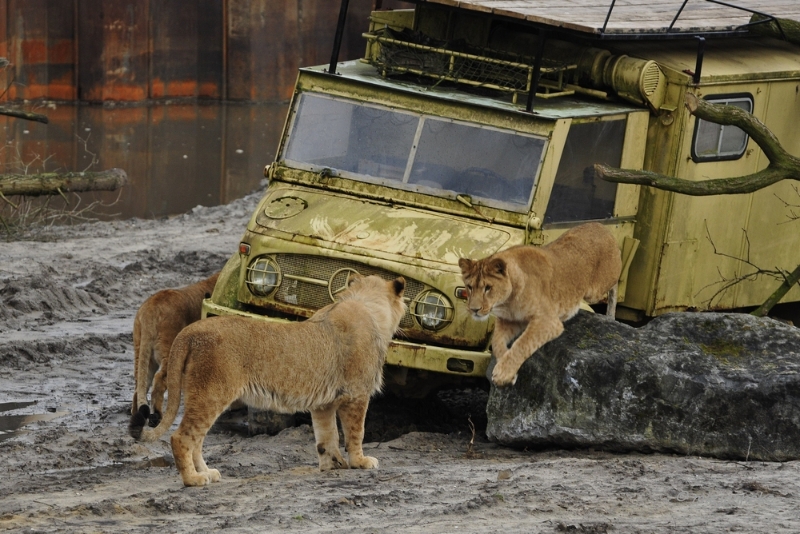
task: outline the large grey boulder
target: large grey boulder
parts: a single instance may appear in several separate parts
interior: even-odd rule
[[[521,368],[515,386],[491,389],[487,406],[489,439],[515,447],[536,446],[582,447],[619,451],[662,451],[732,459],[785,460],[800,459],[800,329],[771,319],[741,314],[699,313],[676,313],[659,316],[642,328],[634,328],[599,315],[582,312],[566,323],[564,334],[539,349]]]

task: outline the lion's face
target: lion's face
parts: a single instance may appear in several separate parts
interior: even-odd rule
[[[511,294],[511,285],[508,276],[506,263],[502,259],[496,258],[486,258],[479,260],[471,260],[462,257],[458,262],[462,272],[462,277],[468,292],[468,307],[475,320],[486,320],[493,308],[505,302]]]

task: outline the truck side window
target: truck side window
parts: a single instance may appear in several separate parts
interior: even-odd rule
[[[544,224],[603,219],[612,217],[616,195],[617,185],[595,177],[593,164],[600,163],[616,167],[620,165],[626,126],[626,119],[618,120],[589,122],[571,125],[563,151],[545,215]]]
[[[738,159],[744,154],[748,141],[748,135],[742,130],[736,126],[716,124],[699,118],[696,122],[692,147],[692,159],[696,162],[717,161]],[[752,95],[732,95],[734,96],[710,97],[706,99],[710,103],[736,106],[752,114],[753,104]]]

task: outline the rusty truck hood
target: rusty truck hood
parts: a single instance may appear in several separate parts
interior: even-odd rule
[[[305,189],[278,187],[265,198],[255,218],[259,226],[291,234],[304,236],[331,243],[455,265],[460,257],[481,258],[495,252],[509,240],[511,234],[502,228],[460,217],[412,208],[372,202],[337,194],[323,193]]]

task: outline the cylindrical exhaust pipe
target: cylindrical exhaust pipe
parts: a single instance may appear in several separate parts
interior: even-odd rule
[[[562,62],[576,64],[577,68],[572,82],[582,87],[599,90],[611,91],[624,99],[637,104],[649,106],[653,111],[657,111],[663,103],[666,91],[666,78],[658,65],[655,61],[635,58],[625,55],[614,55],[608,50],[592,47],[581,46],[563,41],[554,41],[546,47],[545,56]]]

